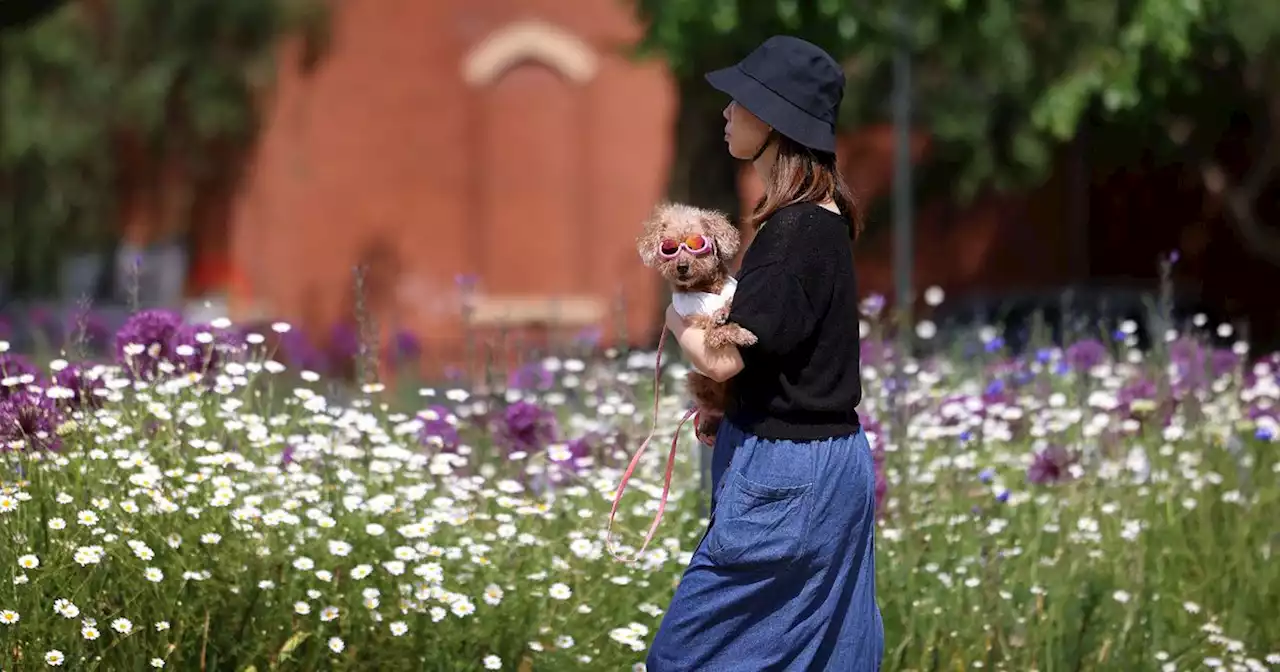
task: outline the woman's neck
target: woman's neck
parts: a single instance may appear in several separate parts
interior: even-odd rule
[[[769,185],[772,178],[773,169],[777,159],[777,145],[773,142],[753,163],[753,167],[763,185]],[[840,210],[834,199],[829,196],[816,204],[836,214],[840,214]]]
[[[771,141],[770,144],[753,162],[753,167],[762,184],[767,185],[771,183],[773,168],[777,159],[777,143]]]

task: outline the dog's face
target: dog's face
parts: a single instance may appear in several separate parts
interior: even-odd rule
[[[715,281],[727,272],[727,264],[737,253],[740,240],[738,232],[722,213],[681,204],[660,204],[645,223],[643,232],[637,241],[638,251],[645,266],[657,269],[666,280],[682,290],[692,290]]]

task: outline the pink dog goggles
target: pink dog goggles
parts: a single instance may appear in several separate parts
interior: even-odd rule
[[[712,240],[708,237],[696,234],[687,236],[682,239],[665,239],[660,242],[658,252],[662,258],[670,259],[676,257],[682,248],[695,256],[703,256],[712,252],[713,248]]]

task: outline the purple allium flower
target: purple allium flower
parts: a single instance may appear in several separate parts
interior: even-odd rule
[[[1076,462],[1076,456],[1062,446],[1052,445],[1037,454],[1027,473],[1027,480],[1032,483],[1041,485],[1059,482],[1070,478],[1069,467]]]
[[[599,346],[603,337],[603,330],[598,326],[592,326],[584,328],[577,333],[574,339],[575,344],[583,347],[594,348]]]
[[[116,350],[117,362],[138,377],[152,377],[157,374],[160,362],[171,359],[174,337],[182,325],[182,318],[173,311],[161,309],[151,309],[138,312],[131,316],[116,334]],[[133,355],[126,354],[126,348],[130,345],[138,345],[144,348],[143,352]]]
[[[505,445],[510,452],[522,451],[528,453],[539,450],[555,440],[558,434],[558,428],[554,414],[531,402],[520,400],[510,405],[506,408],[495,432],[500,442]]]
[[[454,421],[452,413],[445,407],[441,405],[433,405],[418,413],[417,417],[422,420],[423,425],[419,432],[419,439],[422,444],[433,447],[445,452],[451,452],[456,451],[460,443],[458,429]]]
[[[360,334],[356,324],[349,322],[340,322],[333,325],[330,331],[328,350],[331,356],[335,361],[350,362],[360,353]]]
[[[884,516],[884,501],[887,494],[888,484],[885,466],[885,452],[879,441],[870,441],[870,436],[867,436],[872,450],[874,478],[874,490],[875,506],[879,516]],[[878,437],[883,436],[882,426],[879,421],[870,417],[864,416],[860,419],[864,433]]]
[[[876,510],[880,511],[884,511],[884,503],[887,493],[888,486],[887,477],[882,462],[875,462],[875,488],[874,493]]]
[[[71,410],[78,410],[86,407],[91,408],[100,408],[103,402],[103,397],[96,392],[106,389],[104,382],[99,377],[91,375],[79,365],[72,364],[54,374],[53,381],[55,385],[68,391],[70,395],[54,400],[60,405]]]
[[[1184,389],[1199,387],[1229,373],[1239,365],[1239,357],[1229,350],[1214,349],[1192,338],[1180,338],[1169,345],[1169,359],[1175,366],[1179,375],[1179,387]]]
[[[56,411],[49,400],[26,394],[21,394],[0,400],[0,452],[6,452],[12,449],[13,445],[20,444],[23,449],[32,450],[56,450],[60,445],[60,440],[56,433],[59,421]]]
[[[863,315],[873,319],[879,316],[885,307],[885,297],[877,293],[873,293],[864,299],[860,304],[859,308]]]
[[[401,329],[396,331],[386,348],[385,358],[392,363],[397,365],[404,364],[414,364],[419,361],[423,352],[422,344],[415,334],[408,330]]]
[[[598,435],[588,434],[570,440],[564,444],[564,451],[558,454],[552,453],[549,457],[562,469],[569,472],[578,472],[587,466],[587,460],[595,454],[601,439]]]
[[[328,373],[328,365],[324,353],[311,342],[301,330],[294,328],[282,335],[280,340],[283,359],[295,368],[321,373]]]
[[[469,291],[475,288],[479,282],[478,276],[474,274],[457,274],[455,277],[455,286],[460,290],[465,291]]]
[[[57,318],[52,311],[45,307],[35,307],[28,312],[28,319],[35,334],[46,343],[55,344],[62,344],[64,336],[64,331]]]
[[[548,390],[554,385],[554,377],[552,372],[546,369],[541,362],[534,362],[521,366],[510,373],[507,384],[509,388],[517,390]]]
[[[199,373],[207,373],[220,367],[246,346],[243,336],[236,331],[216,328],[210,325],[203,324],[191,325],[184,324],[178,328],[173,337],[171,361],[182,370]]]
[[[41,377],[40,371],[25,358],[15,353],[0,353],[0,401],[17,394],[24,392],[29,384],[39,384]]]
[[[1104,362],[1108,353],[1105,345],[1095,339],[1085,339],[1072,344],[1066,349],[1065,360],[1073,370],[1079,372],[1086,371]]]
[[[112,337],[111,331],[102,316],[91,312],[78,312],[68,316],[65,330],[68,335],[68,345],[73,341],[78,341],[88,351],[94,353],[104,353],[110,348]]]
[[[1155,382],[1145,378],[1140,378],[1128,382],[1117,392],[1117,402],[1126,408],[1130,408],[1134,402],[1143,400],[1154,401],[1159,391]]]

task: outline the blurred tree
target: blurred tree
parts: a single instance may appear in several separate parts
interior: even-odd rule
[[[302,35],[303,66],[314,65],[327,42],[329,0],[84,0],[50,13],[31,10],[2,15],[25,24],[0,36],[0,252],[0,282],[6,279],[29,293],[46,293],[67,246],[94,248],[117,236],[115,201],[127,190],[159,204],[162,234],[180,235],[189,221],[195,193],[236,168],[256,135],[261,104],[275,73],[278,45],[287,36]]]
[[[7,0],[0,4],[0,30],[22,27],[29,22],[36,20],[60,7],[67,0]]]
[[[800,35],[826,48],[844,64],[849,80],[841,119],[849,126],[888,121],[893,50],[899,35],[896,12],[906,12],[905,36],[914,57],[914,120],[933,140],[933,153],[922,186],[934,183],[963,200],[986,188],[1017,188],[1043,181],[1060,146],[1074,138],[1082,124],[1095,119],[1129,128],[1168,128],[1161,141],[1197,154],[1209,187],[1224,194],[1243,233],[1280,259],[1280,232],[1270,233],[1250,209],[1280,160],[1277,144],[1280,133],[1280,48],[1280,3],[1249,0],[940,0],[933,2],[894,0],[635,0],[638,14],[647,27],[639,52],[660,55],[670,64],[681,98],[675,133],[676,153],[669,189],[670,197],[737,212],[733,162],[723,150],[718,111],[726,101],[702,81],[702,72],[732,63],[773,33]],[[1231,81],[1232,101],[1250,109],[1272,132],[1249,173],[1233,176],[1214,161],[1211,141],[1231,114],[1220,95]],[[1190,128],[1199,129],[1203,142],[1187,142]]]
[[[1227,220],[1232,224],[1247,250],[1274,265],[1280,265],[1280,209],[1274,201],[1280,175],[1280,3],[1249,0],[1214,0],[1206,5],[1206,17],[1193,30],[1193,55],[1184,66],[1172,68],[1159,63],[1145,71],[1140,88],[1149,94],[1142,104],[1129,109],[1124,120],[1130,128],[1147,130],[1142,138],[1182,162],[1200,177],[1207,191],[1220,199]]]

